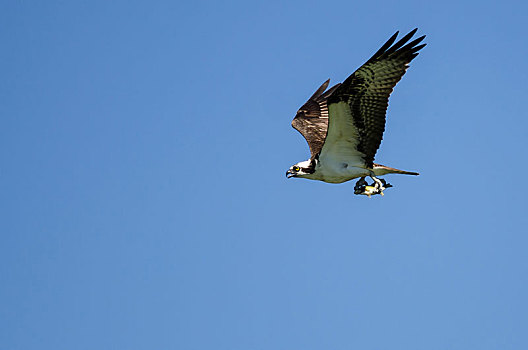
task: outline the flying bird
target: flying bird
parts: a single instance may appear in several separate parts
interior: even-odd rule
[[[354,188],[354,193],[370,196],[377,194],[383,195],[383,190],[392,186],[378,177],[388,174],[420,175],[415,172],[401,170],[374,163],[374,157],[381,143],[385,127],[385,120],[389,97],[394,87],[405,73],[410,63],[426,44],[420,44],[425,37],[425,35],[410,41],[418,29],[414,29],[395,43],[399,33],[395,33],[373,56],[342,83],[337,84],[327,90],[330,80],[325,81],[303,106],[298,111],[292,122],[292,126],[301,133],[309,145],[311,157],[290,167],[286,174],[287,178],[296,177],[333,183],[341,183],[360,177]],[[365,179],[368,175],[374,182],[369,186]]]

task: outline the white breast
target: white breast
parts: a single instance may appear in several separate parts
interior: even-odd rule
[[[365,169],[364,154],[358,151],[357,148],[359,141],[358,131],[354,125],[349,105],[345,101],[329,105],[329,126],[327,136],[319,157],[319,161],[316,167],[313,179],[334,183],[341,183],[359,177],[369,175],[369,171]]]
[[[336,162],[332,160],[325,161],[319,161],[316,166],[314,173],[309,176],[310,179],[318,180],[331,183],[341,183],[356,178],[364,176],[368,176],[370,173],[367,169],[360,167],[341,162]]]

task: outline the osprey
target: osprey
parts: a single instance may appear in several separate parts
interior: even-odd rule
[[[356,183],[354,193],[368,195],[383,194],[383,190],[392,186],[376,176],[391,174],[420,175],[415,172],[405,171],[374,163],[374,157],[380,145],[385,127],[385,118],[389,97],[394,87],[404,74],[410,63],[426,44],[417,45],[424,39],[425,35],[409,42],[418,29],[414,29],[394,44],[398,35],[398,31],[364,64],[351,75],[342,84],[337,84],[327,90],[330,80],[325,81],[321,86],[298,111],[292,122],[292,126],[301,133],[309,145],[311,156],[309,160],[300,162],[290,167],[286,174],[288,178],[297,177],[333,183],[341,183],[357,178],[361,179]],[[370,187],[364,179],[369,175],[375,182]]]

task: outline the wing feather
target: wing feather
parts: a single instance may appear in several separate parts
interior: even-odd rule
[[[301,133],[307,142],[309,146],[311,154],[311,159],[314,159],[320,152],[324,144],[327,132],[328,124],[328,111],[327,98],[339,85],[334,86],[325,92],[325,91],[329,84],[330,80],[326,80],[319,88],[299,110],[294,118],[291,126]]]
[[[426,44],[418,45],[426,36],[422,36],[408,43],[417,30],[416,28],[393,45],[397,37],[398,32],[391,37],[370,59],[343,82],[328,98],[328,104],[332,112],[332,105],[346,102],[351,113],[341,113],[339,117],[349,115],[355,128],[353,133],[350,128],[348,133],[332,132],[334,127],[339,127],[344,122],[333,121],[334,116],[330,113],[328,135],[326,143],[335,144],[339,141],[329,139],[331,135],[340,135],[345,138],[358,138],[356,145],[358,153],[364,154],[364,160],[367,167],[372,168],[374,157],[381,143],[385,127],[385,118],[389,97],[394,87],[404,74],[410,62],[418,55],[418,51],[423,48]],[[320,151],[326,152],[326,144]]]

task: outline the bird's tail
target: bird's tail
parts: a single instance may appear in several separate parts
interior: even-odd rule
[[[419,173],[415,172],[406,171],[389,167],[382,165],[373,163],[373,171],[376,176],[380,176],[393,173],[396,174],[415,175],[419,175]]]

